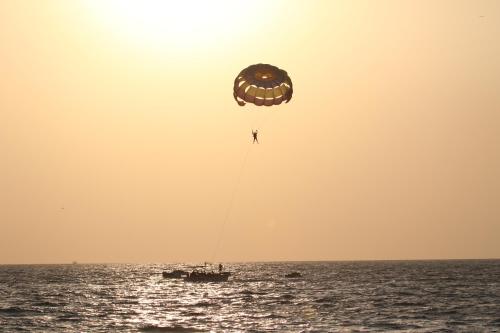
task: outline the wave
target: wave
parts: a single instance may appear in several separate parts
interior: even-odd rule
[[[333,297],[324,297],[314,300],[314,302],[324,304],[328,304],[333,303],[335,302],[335,298]]]
[[[243,283],[260,282],[272,282],[276,281],[276,279],[262,278],[243,279],[239,278],[239,279],[234,278],[230,281],[234,282]]]
[[[413,326],[413,324],[410,328],[409,325],[403,325],[398,323],[388,322],[380,322],[382,323],[377,323],[373,325],[370,326],[374,328],[379,328],[385,330],[396,330],[411,329],[409,328],[414,329],[419,328],[419,326]]]
[[[0,308],[0,315],[3,314],[13,316],[31,315],[35,315],[40,313],[40,311],[36,310],[29,309],[25,309],[18,307],[8,307],[6,308]]]
[[[246,316],[247,318],[256,319],[286,319],[286,317],[281,315],[275,314],[268,314],[266,315],[250,315]]]
[[[160,326],[151,325],[140,328],[141,333],[142,332],[180,332],[184,333],[193,332],[203,332],[202,330],[180,326]]]
[[[416,301],[417,302],[405,301],[400,301],[402,302],[398,302],[394,303],[394,306],[407,307],[412,307],[425,306],[426,304],[422,302]]]
[[[47,301],[42,301],[38,302],[35,302],[34,301],[33,306],[46,307],[58,307],[67,305],[67,303],[58,303]]]
[[[202,307],[208,307],[216,305],[216,304],[206,301],[201,301],[199,302],[194,304],[195,306]]]
[[[0,308],[0,313],[18,313],[25,312],[26,310],[16,307],[9,307],[7,308]]]
[[[181,312],[183,316],[197,316],[195,317],[202,316],[206,316],[206,313],[201,312],[197,311],[185,311]]]

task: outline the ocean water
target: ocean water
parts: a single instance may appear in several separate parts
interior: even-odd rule
[[[406,261],[243,263],[226,264],[225,268],[233,273],[228,283],[194,283],[162,278],[161,271],[188,267],[178,264],[27,265],[0,266],[0,332],[277,332],[500,332],[500,260],[472,260],[468,261]],[[304,277],[296,279],[286,279],[283,274],[298,270]]]

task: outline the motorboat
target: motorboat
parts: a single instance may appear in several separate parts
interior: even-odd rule
[[[288,278],[297,278],[302,277],[302,274],[298,272],[293,272],[286,274],[285,277]]]

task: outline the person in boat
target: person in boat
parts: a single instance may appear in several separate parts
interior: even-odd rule
[[[257,144],[259,143],[258,140],[257,136],[258,134],[258,130],[255,130],[255,132],[252,128],[253,143],[257,142]]]

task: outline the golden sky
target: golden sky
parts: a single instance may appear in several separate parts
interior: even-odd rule
[[[0,0],[0,263],[232,261],[399,259],[438,258],[500,258],[500,1],[425,0],[421,1],[177,1],[25,1]],[[286,70],[294,83],[294,94],[290,103],[272,107],[238,106],[232,95],[233,80],[242,68],[255,63],[270,63]],[[259,128],[260,145],[251,145],[251,128]]]

